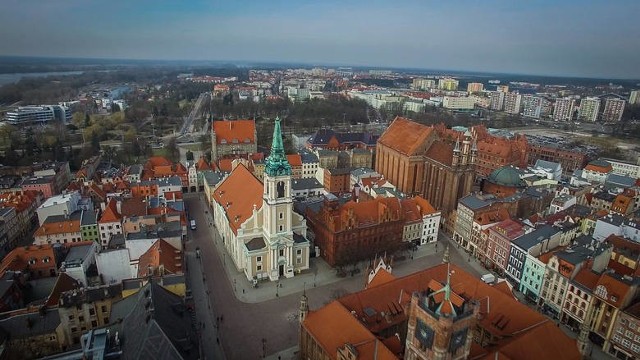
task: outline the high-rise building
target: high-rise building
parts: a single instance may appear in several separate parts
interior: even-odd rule
[[[490,109],[493,110],[498,111],[502,111],[504,107],[504,105],[505,93],[500,91],[495,91],[490,93]]]
[[[595,97],[587,97],[580,100],[580,106],[578,114],[578,119],[583,121],[587,121],[594,122],[597,120],[601,102],[599,98]]]
[[[542,98],[536,96],[530,95],[526,95],[522,97],[523,109],[523,116],[535,118],[540,118],[542,110]]]
[[[497,85],[497,91],[505,93],[508,93],[509,91],[509,85]]]
[[[632,105],[640,103],[640,90],[634,90],[630,92],[629,100],[629,104]]]
[[[571,121],[573,117],[574,108],[575,104],[575,100],[572,98],[560,98],[556,100],[553,115],[553,119],[556,121]]]
[[[617,122],[621,120],[624,110],[626,101],[616,98],[606,98],[605,105],[603,113],[602,118],[605,122]]]
[[[473,82],[475,83],[468,83],[467,88],[467,92],[470,93],[482,92],[484,87],[482,83],[477,83]]]
[[[413,89],[420,90],[428,90],[436,87],[436,82],[434,79],[416,78],[414,79],[413,80],[412,85]]]
[[[510,114],[519,114],[521,109],[521,103],[522,95],[516,92],[510,92],[505,94],[504,105],[504,111]]]
[[[459,81],[455,79],[451,78],[443,78],[438,80],[438,88],[442,90],[453,91],[457,90],[459,83]]]

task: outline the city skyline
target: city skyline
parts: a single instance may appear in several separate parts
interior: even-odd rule
[[[3,35],[1,55],[134,59],[278,62],[434,69],[541,75],[616,78],[640,78],[640,71],[633,63],[640,51],[640,40],[630,35],[636,30],[632,15],[640,10],[640,4],[629,1],[610,3],[601,1],[553,3],[545,1],[512,4],[498,1],[445,3],[408,1],[395,5],[380,1],[358,1],[342,4],[336,1],[314,2],[281,1],[264,3],[253,1],[232,2],[194,1],[185,6],[175,1],[139,1],[132,4],[122,1],[115,1],[106,6],[94,1],[39,2],[10,0],[5,5],[0,20]]]

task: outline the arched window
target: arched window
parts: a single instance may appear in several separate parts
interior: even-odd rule
[[[277,194],[277,198],[283,198],[285,195],[285,185],[283,181],[279,181],[276,186]]]

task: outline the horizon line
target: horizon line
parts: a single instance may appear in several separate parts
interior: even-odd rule
[[[439,69],[415,67],[388,66],[378,65],[360,65],[356,64],[324,62],[313,63],[304,61],[244,60],[237,59],[233,60],[225,59],[170,59],[136,58],[100,57],[65,56],[23,55],[4,55],[0,54],[0,59],[5,58],[51,59],[62,60],[98,60],[140,62],[172,62],[193,63],[202,62],[229,63],[237,66],[237,63],[255,64],[286,65],[303,65],[309,67],[346,67],[370,69],[409,70],[442,72],[454,75],[454,73],[483,74],[491,75],[528,76],[554,78],[601,80],[640,81],[640,78],[628,78],[596,76],[592,77],[584,75],[559,75],[543,74],[503,72],[475,70],[447,69]]]

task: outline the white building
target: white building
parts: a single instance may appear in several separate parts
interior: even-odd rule
[[[82,283],[85,287],[89,285],[88,283],[86,274],[89,267],[96,263],[95,255],[98,250],[97,244],[92,241],[87,243],[84,245],[72,246],[67,254],[64,261],[61,264],[60,271],[63,272]]]
[[[510,114],[520,114],[521,109],[521,105],[522,95],[516,92],[512,92],[505,94],[504,105],[504,111]]]
[[[107,204],[104,211],[101,216],[98,222],[99,231],[100,235],[100,241],[102,246],[107,246],[112,236],[118,234],[122,234],[122,217],[117,206],[117,202],[115,199],[111,199]]]
[[[601,100],[596,97],[587,97],[580,100],[580,106],[578,114],[578,120],[585,121],[594,122],[598,119],[598,115],[600,107]]]
[[[102,279],[105,284],[112,284],[119,283],[123,280],[132,278],[132,273],[130,265],[129,250],[125,248],[120,249],[114,249],[104,250],[97,254],[96,255],[96,263],[98,272],[101,276]]]
[[[48,216],[71,214],[78,210],[78,204],[81,198],[79,191],[73,191],[67,193],[53,196],[49,198],[36,210],[38,217],[39,225],[42,225]]]
[[[455,110],[467,110],[474,109],[475,103],[474,99],[469,97],[461,97],[443,96],[442,106],[445,108]]]
[[[630,93],[629,100],[629,104],[632,105],[640,103],[640,91],[638,90],[632,90]]]
[[[29,125],[37,123],[44,123],[55,120],[67,123],[71,121],[71,111],[66,106],[58,105],[32,105],[28,106],[21,106],[14,110],[7,112],[5,118],[6,122],[12,125]]]
[[[243,272],[248,280],[268,279],[272,281],[292,277],[301,271],[309,268],[309,242],[306,238],[307,229],[306,220],[300,215],[293,211],[293,195],[291,187],[291,177],[292,171],[284,153],[279,119],[276,119],[271,152],[266,161],[263,184],[242,165],[237,166],[227,178],[223,180],[214,193],[213,211],[215,224],[221,235],[227,254],[238,270]]]
[[[626,102],[622,99],[614,98],[607,98],[605,102],[605,106],[603,112],[602,117],[605,122],[618,122],[621,120],[624,110]]]
[[[498,111],[502,111],[504,108],[505,92],[499,91],[493,91],[491,92],[490,93],[490,109],[493,110]]]
[[[556,100],[553,115],[553,119],[556,121],[571,121],[573,117],[575,102],[574,98],[560,98]]]
[[[542,111],[542,98],[537,96],[530,95],[526,95],[522,97],[523,110],[522,115],[527,117],[536,118],[540,118]]]

